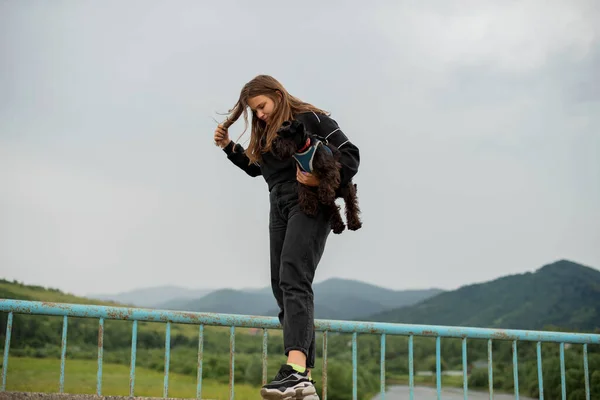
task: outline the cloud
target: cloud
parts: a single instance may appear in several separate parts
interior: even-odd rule
[[[379,7],[375,20],[376,26],[386,34],[395,51],[404,53],[409,59],[414,57],[419,66],[439,70],[464,66],[483,66],[506,73],[526,73],[544,67],[550,59],[560,54],[568,53],[571,57],[582,58],[598,43],[598,9],[593,2],[531,1],[522,2],[512,1],[462,1],[464,2],[398,3],[392,7],[388,2]]]
[[[445,288],[533,268],[558,257],[599,266],[600,142],[600,105],[598,101],[599,10],[596,2],[480,1],[417,3],[378,2],[349,5],[343,2],[289,4],[241,2],[106,2],[101,3],[4,3],[0,18],[0,88],[0,261],[9,277],[85,292],[169,283],[198,287],[266,286],[269,282],[268,199],[263,178],[251,179],[230,163],[211,142],[215,113],[232,107],[243,84],[259,72],[276,75],[294,95],[329,110],[361,151],[362,166],[357,180],[365,225],[361,231],[331,237],[317,274],[318,280],[333,276],[355,278],[399,288],[436,286]],[[243,129],[241,122],[231,128],[234,139]]]

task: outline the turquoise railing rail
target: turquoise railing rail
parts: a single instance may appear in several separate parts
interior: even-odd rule
[[[104,321],[108,319],[133,321],[130,373],[130,396],[134,396],[135,380],[137,329],[137,321],[164,322],[166,326],[163,397],[167,397],[169,386],[170,338],[171,323],[199,325],[197,384],[197,398],[201,399],[204,326],[221,326],[230,327],[230,372],[229,381],[230,399],[234,399],[235,327],[263,328],[262,359],[262,383],[267,381],[267,329],[282,329],[278,319],[273,317],[267,317],[225,314],[171,311],[150,309],[42,302],[6,299],[0,299],[0,312],[8,313],[3,361],[1,392],[6,391],[6,384],[11,336],[14,314],[50,315],[63,317],[59,392],[64,392],[64,374],[67,340],[67,328],[69,316],[99,319],[98,342],[97,395],[102,395],[102,373]],[[436,366],[437,398],[441,400],[441,338],[462,338],[462,359],[464,398],[468,399],[467,370],[467,339],[487,339],[489,387],[489,397],[493,400],[492,340],[512,340],[514,388],[515,399],[519,399],[517,342],[521,341],[536,342],[539,398],[544,399],[541,344],[545,342],[559,343],[562,399],[566,400],[565,365],[564,351],[566,343],[583,345],[583,359],[586,399],[590,400],[590,384],[588,362],[588,344],[600,344],[600,334],[595,334],[455,327],[331,320],[315,320],[315,329],[323,333],[323,367],[322,400],[327,400],[327,332],[352,333],[352,389],[353,399],[357,400],[357,334],[375,334],[381,337],[380,377],[381,383],[381,400],[385,395],[385,355],[386,335],[397,335],[408,336],[409,390],[411,400],[414,395],[413,338],[417,336],[436,337]]]

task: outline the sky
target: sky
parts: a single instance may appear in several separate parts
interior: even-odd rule
[[[364,228],[331,236],[316,274],[316,282],[335,277],[360,280],[394,289],[451,288],[533,270],[563,258],[600,269],[600,23],[600,4],[596,1],[509,1],[505,0],[329,2],[159,1],[5,1],[0,1],[0,277],[60,289],[74,294],[115,293],[143,287],[175,285],[191,288],[241,288],[269,286],[268,189],[262,177],[251,178],[229,161],[212,140],[215,122],[234,105],[244,84],[258,74],[274,75],[293,95],[328,111],[361,152],[361,167],[356,179]],[[241,120],[230,129],[235,140],[245,127]]]

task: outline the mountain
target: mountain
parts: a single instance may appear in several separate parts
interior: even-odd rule
[[[396,291],[354,280],[333,278],[314,285],[315,301],[315,317],[325,319],[355,319],[373,314],[373,310],[386,310],[414,304],[441,293],[441,289],[407,290]]]
[[[446,292],[412,305],[370,315],[366,320],[385,322],[397,322],[413,324],[428,324],[501,328],[510,329],[543,329],[550,326],[586,331],[592,331],[600,327],[600,271],[566,260],[562,260],[544,266],[535,271],[502,277],[493,281],[465,286],[453,291]]]
[[[355,280],[333,278],[314,285],[314,289],[315,295],[323,299],[328,297],[332,298],[339,298],[343,297],[354,298],[362,298],[369,299],[380,304],[386,308],[398,307],[399,304],[406,305],[413,304],[443,292],[441,289],[405,290],[393,290]]]
[[[158,287],[143,288],[114,294],[90,294],[85,297],[106,301],[113,301],[118,303],[141,307],[155,308],[169,302],[177,302],[176,305],[182,301],[201,297],[213,291],[209,289],[191,289],[175,286],[160,286]]]
[[[165,309],[191,311],[240,314],[256,314],[256,310],[265,310],[272,309],[276,304],[273,296],[266,295],[261,293],[255,293],[231,289],[222,289],[210,293],[199,299],[193,300],[174,301],[160,305],[160,308]]]
[[[411,305],[442,292],[438,289],[396,291],[358,281],[335,278],[314,284],[313,288],[315,295],[315,317],[329,319],[353,319],[401,306]],[[159,308],[191,311],[214,312],[255,315],[276,316],[279,311],[270,287],[260,289],[242,290],[224,289],[216,291],[195,300],[171,301],[158,305]]]

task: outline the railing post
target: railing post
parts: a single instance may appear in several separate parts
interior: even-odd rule
[[[381,400],[385,400],[386,380],[385,382],[386,376],[386,369],[385,365],[386,357],[386,333],[382,334],[381,333],[380,356],[380,394]]]
[[[201,399],[202,387],[202,379],[203,353],[204,331],[204,325],[200,324],[199,329],[198,354],[197,369],[197,399]]]
[[[488,338],[488,376],[489,396],[489,400],[493,400],[493,369],[492,340]]]
[[[352,384],[353,400],[357,400],[357,334],[355,331],[352,336]]]
[[[462,341],[462,356],[463,378],[463,384],[464,400],[468,400],[468,374],[467,351],[467,338],[463,336]]]
[[[68,317],[64,315],[63,320],[63,325],[61,345],[61,361],[60,368],[59,389],[59,393],[64,393],[65,368],[66,351],[67,341],[67,333]]]
[[[235,359],[235,327],[231,325],[230,330],[230,377],[229,382],[230,396],[230,400],[234,400],[234,385],[235,379],[234,380],[235,365],[234,367]]]
[[[164,374],[164,379],[163,396],[164,398],[168,397],[169,374],[170,360],[170,344],[171,322],[167,321],[166,325],[165,346]]]
[[[132,333],[131,355],[130,364],[130,388],[129,392],[130,397],[134,397],[135,379],[136,356],[137,348],[137,327],[138,323],[137,320],[133,320]]]
[[[543,400],[544,396],[543,380],[542,361],[541,342],[538,341],[537,344],[536,348],[537,356],[538,376],[539,394],[539,400]]]
[[[414,399],[414,366],[413,343],[413,335],[409,335],[408,346],[408,353],[409,375],[409,399],[412,400]]]
[[[267,355],[268,347],[268,332],[266,328],[263,328],[263,332],[262,353],[262,385],[265,385],[267,382],[267,377],[268,357],[268,353]]]
[[[413,335],[408,336],[408,388],[409,396],[410,400],[413,400],[415,396],[415,374],[414,370],[415,366],[414,364],[413,345]]]
[[[328,379],[327,368],[328,363],[327,356],[328,344],[327,340],[328,336],[327,337],[328,333],[326,330],[323,333],[323,365],[322,370],[323,368],[322,375],[322,400],[327,400],[327,377]]]
[[[586,400],[590,400],[590,381],[589,374],[588,359],[588,355],[587,344],[583,344],[583,352],[584,374],[584,378],[585,386]]]
[[[3,358],[2,377],[2,385],[1,390],[2,392],[6,391],[7,371],[8,367],[9,351],[10,347],[11,335],[13,320],[13,312],[9,312],[7,319],[6,335],[5,340],[4,354]]]
[[[436,378],[437,400],[441,400],[441,390],[442,386],[441,377],[441,340],[440,336],[436,336]]]
[[[517,342],[515,339],[512,343],[513,363],[513,376],[514,384],[515,400],[519,400],[519,387],[518,366],[518,357]]]
[[[103,347],[104,325],[104,319],[100,317],[99,321],[98,336],[98,359],[97,382],[97,388],[96,392],[98,396],[101,396],[102,382],[102,375],[103,353]]]
[[[565,368],[565,363],[564,350],[565,346],[564,342],[561,342],[560,345],[560,351],[559,349],[560,355],[560,362],[561,384],[561,390],[562,400],[566,400],[566,389]]]

